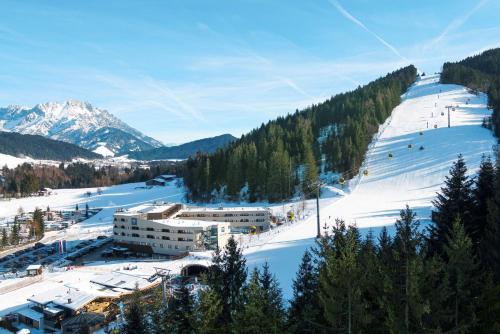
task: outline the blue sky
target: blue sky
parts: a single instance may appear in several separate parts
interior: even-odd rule
[[[178,143],[228,132],[238,136],[268,120],[323,100],[336,93],[352,89],[411,62],[425,72],[438,71],[445,60],[457,60],[489,48],[500,46],[500,1],[492,0],[401,1],[389,0],[282,0],[212,1],[202,0],[156,1],[108,1],[96,0],[74,1],[14,1],[0,0],[0,105],[16,104],[29,106],[39,103],[72,99],[85,100],[98,107],[107,109],[137,129],[166,143]]]

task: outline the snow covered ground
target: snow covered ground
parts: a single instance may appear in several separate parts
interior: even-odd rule
[[[476,172],[483,154],[491,155],[495,140],[490,130],[481,127],[482,119],[492,114],[486,107],[487,97],[483,94],[476,96],[469,93],[464,87],[456,85],[443,85],[438,83],[439,76],[428,76],[414,84],[404,96],[404,101],[395,109],[367,154],[365,167],[368,171],[368,176],[362,175],[358,184],[353,183],[350,193],[336,201],[328,203],[321,203],[321,226],[334,224],[335,218],[341,218],[350,224],[355,224],[365,232],[372,228],[374,233],[378,233],[381,226],[393,224],[399,216],[399,212],[407,204],[416,211],[419,219],[424,224],[430,220],[432,201],[439,190],[452,164],[461,152],[471,173]],[[246,252],[249,264],[261,264],[268,260],[273,271],[278,276],[286,296],[291,296],[291,283],[303,253],[306,249],[314,245],[316,233],[316,218],[314,214],[308,219],[277,235],[265,245],[247,249]],[[451,114],[451,128],[447,127],[447,105],[459,106]],[[390,152],[394,158],[388,158]],[[421,145],[424,149],[419,151]]]
[[[490,131],[481,127],[482,118],[491,114],[486,108],[486,95],[473,96],[463,86],[438,84],[438,76],[428,76],[419,81],[405,94],[403,102],[393,112],[392,116],[383,126],[370,147],[362,171],[367,168],[368,176],[361,175],[351,183],[345,193],[331,188],[325,189],[325,197],[320,201],[321,213],[321,225],[333,223],[335,218],[343,218],[348,224],[356,224],[365,234],[371,227],[376,234],[382,226],[393,224],[399,215],[399,211],[407,204],[414,209],[423,223],[428,222],[434,198],[457,155],[462,153],[472,174],[476,171],[483,154],[491,154],[495,140]],[[55,196],[20,199],[9,202],[0,202],[0,217],[15,215],[20,205],[26,211],[32,211],[35,207],[70,208],[77,204],[104,208],[99,214],[50,238],[85,239],[111,229],[111,219],[115,209],[119,207],[127,207],[156,200],[180,202],[184,195],[183,190],[172,185],[150,189],[140,189],[145,183],[136,183],[103,188],[103,195],[96,195],[96,189],[69,189],[58,190]],[[260,236],[245,245],[244,253],[250,266],[261,265],[267,260],[280,281],[285,297],[291,297],[291,282],[294,277],[304,251],[315,244],[316,220],[313,200],[306,203],[308,215],[303,221]],[[177,261],[168,261],[140,263],[137,272],[148,273],[154,265],[172,268],[176,273],[184,263],[209,259],[209,253],[200,254]],[[1,303],[0,312],[24,302],[42,283],[38,283],[1,296],[1,300],[9,300],[8,304]],[[98,263],[84,269],[78,279],[84,281],[84,270],[94,276],[98,270],[106,272],[128,264],[124,261],[116,264]],[[60,284],[72,283],[76,279],[71,272],[50,273],[44,281]],[[285,213],[292,204],[300,207],[301,203],[272,206],[273,213]],[[451,128],[447,128],[447,105],[458,106],[451,116]],[[93,193],[90,198],[85,195],[89,190]],[[393,158],[387,156],[392,152]]]

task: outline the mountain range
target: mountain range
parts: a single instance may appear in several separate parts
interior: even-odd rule
[[[64,161],[69,161],[75,158],[97,159],[102,157],[102,156],[76,145],[62,141],[54,140],[38,135],[26,135],[17,133],[0,131],[0,153],[21,158],[24,157],[29,157],[34,159]],[[4,162],[0,160],[0,168],[4,166]]]
[[[186,159],[198,152],[211,153],[215,152],[218,148],[222,148],[237,139],[237,138],[229,134],[224,134],[218,136],[197,140],[176,146],[162,147],[156,148],[149,150],[133,152],[129,153],[129,158],[140,160],[151,160],[174,159]]]
[[[40,135],[52,139],[59,140],[78,145],[89,150],[108,155],[117,155],[129,152],[152,149],[163,146],[160,142],[141,133],[105,110],[97,108],[88,103],[74,100],[70,100],[61,103],[53,102],[38,104],[33,107],[9,106],[5,108],[0,108],[0,131],[17,132],[23,134]]]

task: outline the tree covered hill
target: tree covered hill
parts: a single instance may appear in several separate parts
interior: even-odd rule
[[[472,89],[482,91],[488,94],[488,106],[493,109],[492,125],[495,136],[500,137],[500,119],[499,115],[500,109],[500,48],[496,48],[484,52],[478,55],[472,56],[458,62],[448,62],[443,65],[443,69],[441,75],[441,82],[449,84],[460,84]]]
[[[17,133],[0,131],[0,153],[15,156],[28,156],[35,159],[52,160],[64,161],[71,160],[78,157],[91,159],[102,158],[102,156],[73,144],[68,143],[56,140],[49,139],[38,135],[26,135]]]
[[[165,147],[161,147],[149,150],[133,152],[129,153],[129,157],[138,160],[151,160],[174,159],[186,159],[191,156],[196,154],[197,152],[210,153],[215,152],[218,148],[222,148],[237,139],[229,133],[217,136],[198,140],[175,146]]]
[[[373,135],[400,102],[401,96],[415,80],[417,75],[416,68],[412,65],[393,72],[353,91],[336,95],[326,101],[261,125],[228,146],[211,154],[200,154],[187,160],[185,175],[185,183],[188,189],[188,199],[208,201],[215,195],[235,200],[245,199],[251,201],[261,200],[278,201],[289,198],[299,190],[308,196],[313,190],[318,174],[318,168],[341,173],[346,177],[352,177],[360,165]],[[321,159],[326,163],[320,164]]]

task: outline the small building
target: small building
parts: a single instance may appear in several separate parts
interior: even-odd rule
[[[44,314],[33,309],[29,307],[25,307],[17,311],[17,314],[19,323],[22,323],[30,327],[37,329],[43,330],[44,328]]]
[[[36,276],[41,275],[43,270],[42,269],[42,265],[38,264],[32,264],[34,265],[29,265],[26,270],[29,277],[30,276]]]
[[[84,312],[72,317],[66,319],[61,322],[61,330],[62,334],[80,333],[84,332],[89,333],[93,333],[101,328],[105,321],[105,316],[97,313],[91,312]]]
[[[158,176],[160,177],[156,177],[162,179],[168,182],[173,181],[176,179],[176,175],[165,174],[163,175]]]
[[[166,185],[166,181],[164,179],[160,178],[155,178],[150,180],[149,180],[145,182],[147,186],[164,186]]]
[[[51,195],[53,190],[50,188],[44,187],[46,188],[42,188],[38,193],[39,196],[47,196]]]

